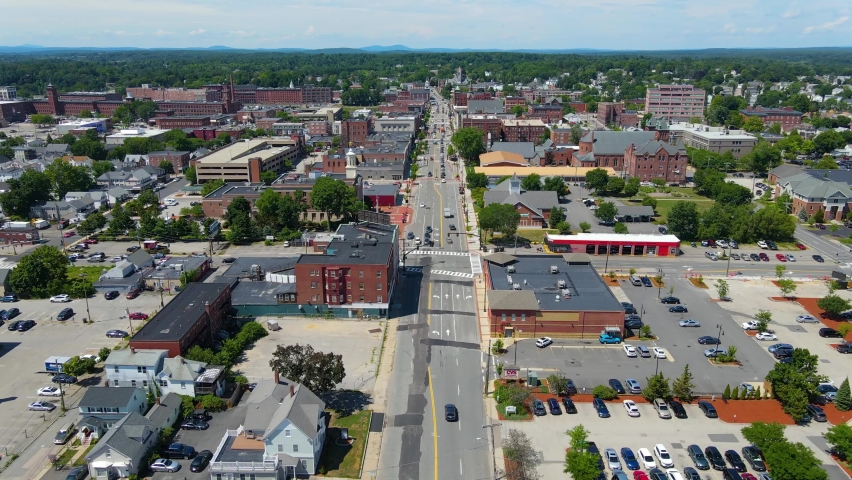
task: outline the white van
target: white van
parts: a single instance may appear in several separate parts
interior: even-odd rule
[[[642,286],[642,282],[640,278],[636,275],[631,275],[629,278],[630,282],[635,286]]]

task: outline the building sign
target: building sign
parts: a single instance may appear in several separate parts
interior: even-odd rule
[[[504,379],[518,380],[519,376],[519,370],[517,369],[512,368],[508,368],[503,370],[503,375]]]

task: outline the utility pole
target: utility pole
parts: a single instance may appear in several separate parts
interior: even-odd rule
[[[491,353],[492,348],[491,345],[492,340],[489,338],[487,357],[487,361],[485,369],[485,377],[484,394],[486,395],[488,394],[489,372],[490,372],[491,358],[492,358]]]
[[[64,398],[63,382],[59,380],[58,384],[60,392],[60,397],[61,409],[64,413],[66,409],[65,405]],[[61,373],[61,365],[58,361],[54,364],[56,365],[57,374]]]
[[[497,470],[495,450],[495,445],[493,429],[502,425],[501,423],[492,423],[494,424],[483,425],[482,427],[483,429],[488,428],[491,432],[492,460],[494,480],[498,480]]]

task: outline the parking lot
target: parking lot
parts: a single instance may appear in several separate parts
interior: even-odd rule
[[[371,394],[374,386],[385,322],[368,322],[364,321],[260,317],[257,321],[265,326],[267,320],[275,319],[282,328],[278,331],[271,331],[268,336],[257,341],[245,354],[245,360],[235,366],[234,369],[247,377],[250,382],[256,382],[263,378],[272,378],[272,372],[269,366],[269,361],[278,345],[310,344],[315,351],[342,355],[346,374],[338,389],[352,389]]]
[[[643,387],[646,379],[658,371],[671,379],[681,375],[685,365],[689,364],[696,385],[695,393],[720,395],[727,385],[735,386],[742,382],[762,381],[775,362],[771,356],[751,337],[744,334],[739,324],[754,318],[724,310],[718,302],[711,302],[707,291],[696,289],[683,278],[669,281],[675,288],[674,294],[689,311],[685,313],[669,313],[670,305],[659,303],[657,288],[625,286],[623,291],[639,312],[643,311],[642,320],[659,339],[655,341],[638,341],[635,337],[625,340],[630,344],[664,348],[667,359],[626,357],[621,345],[602,345],[596,340],[566,340],[554,339],[554,344],[544,349],[537,348],[532,340],[525,340],[512,347],[498,360],[506,364],[514,364],[517,347],[517,366],[539,372],[540,379],[558,370],[576,382],[578,389],[586,388],[589,393],[594,386],[607,383],[608,379],[613,378],[623,381],[627,378],[635,378]],[[735,345],[740,366],[718,366],[711,364],[703,352],[713,345],[700,345],[697,340],[701,335],[721,338],[720,349]],[[679,327],[678,322],[685,319],[696,319],[701,327]],[[663,289],[662,294],[667,295],[669,289]]]
[[[576,230],[581,222],[588,222],[591,226],[590,231],[594,233],[612,233],[614,227],[610,226],[599,225],[599,220],[594,215],[594,211],[585,206],[582,202],[583,199],[593,197],[592,192],[583,187],[575,186],[572,184],[567,185],[572,192],[566,197],[567,203],[563,199],[561,205],[565,210],[568,223],[569,222]],[[631,234],[658,234],[658,226],[650,222],[631,222],[626,224]],[[617,199],[607,198],[606,201],[613,201],[617,206],[625,204]]]
[[[598,418],[590,403],[576,403],[578,414],[536,417],[531,422],[503,422],[501,436],[505,439],[510,428],[519,430],[527,434],[542,461],[538,471],[542,478],[563,478],[565,451],[570,441],[565,432],[581,423],[590,432],[589,441],[595,442],[602,453],[607,448],[614,448],[619,454],[622,447],[631,448],[635,454],[640,447],[653,452],[654,445],[662,443],[672,456],[675,468],[682,472],[684,467],[694,466],[685,449],[695,443],[703,449],[711,445],[716,446],[723,455],[726,450],[733,449],[740,453],[742,447],[749,445],[741,433],[742,424],[729,424],[716,419],[706,418],[695,405],[684,405],[689,418],[660,420],[650,404],[638,404],[641,417],[629,417],[619,401],[607,402],[612,418]],[[817,425],[790,427],[786,428],[786,437],[793,442],[801,442],[813,450],[832,480],[848,478],[830,459],[824,451],[827,447],[821,435],[826,428]],[[722,480],[721,472],[712,470],[699,471],[703,479]],[[756,474],[749,465],[748,471]]]
[[[59,408],[47,413],[28,411],[27,404],[38,400],[47,401],[59,406],[60,402],[56,397],[38,397],[36,393],[39,388],[53,384],[45,371],[44,360],[51,356],[71,356],[97,353],[103,347],[113,348],[121,340],[106,337],[106,332],[111,329],[118,329],[130,332],[131,326],[124,310],[152,315],[160,306],[160,295],[148,292],[130,301],[123,296],[107,302],[100,293],[89,298],[89,309],[94,323],[82,324],[82,318],[87,317],[85,301],[75,300],[69,303],[51,303],[47,300],[24,300],[14,303],[4,303],[0,308],[18,307],[22,312],[16,319],[34,319],[38,325],[26,332],[9,331],[6,325],[0,327],[0,399],[4,407],[0,410],[0,448],[5,447],[8,454],[17,453],[36,436],[46,429],[59,416]],[[65,403],[68,408],[74,407],[82,393],[80,388],[100,383],[97,379],[86,379],[75,385],[67,385]],[[65,307],[74,309],[76,315],[64,322],[55,320],[56,314]],[[142,324],[134,319],[132,327],[134,331]],[[44,453],[40,458],[44,459],[51,445],[46,445]]]

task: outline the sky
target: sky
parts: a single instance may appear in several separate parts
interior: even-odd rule
[[[716,0],[703,2],[691,0],[436,0],[418,2],[407,0],[386,1],[366,0],[106,0],[39,0],[37,9],[27,2],[2,2],[3,18],[0,22],[0,45],[9,46],[28,44],[57,47],[122,47],[167,48],[223,46],[238,48],[357,48],[374,45],[403,45],[414,48],[517,49],[557,49],[658,50],[720,48],[787,48],[833,46],[852,46],[852,3],[848,0]]]

